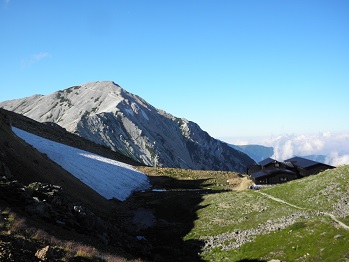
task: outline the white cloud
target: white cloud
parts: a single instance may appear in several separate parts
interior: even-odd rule
[[[32,55],[32,59],[36,61],[41,60],[45,58],[51,57],[50,56],[50,54],[46,52],[40,52],[40,53]]]
[[[27,68],[40,61],[44,59],[50,58],[52,56],[47,52],[39,52],[41,53],[34,54],[32,55],[28,58],[22,60],[21,63],[22,68]]]
[[[338,152],[331,152],[326,158],[326,162],[334,166],[338,166],[342,165],[349,164],[349,154],[341,155],[338,154]]]
[[[284,160],[290,158],[294,156],[319,155],[325,155],[327,164],[330,164],[336,166],[345,164],[349,164],[349,134],[344,133],[340,134],[322,133],[323,134],[301,135],[285,135],[274,138],[265,139],[259,143],[266,146],[272,146],[274,149],[274,158],[280,160]]]
[[[323,132],[325,133],[301,135],[287,134],[274,137],[253,137],[249,138],[245,137],[242,139],[230,139],[230,143],[235,144],[242,144],[241,142],[248,144],[258,144],[275,148],[273,158],[282,161],[295,156],[320,155],[324,155],[326,158],[325,162],[330,165],[337,166],[345,164],[349,164],[349,133],[337,133]]]

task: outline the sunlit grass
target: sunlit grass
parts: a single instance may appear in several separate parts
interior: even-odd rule
[[[204,197],[204,200],[201,204],[204,208],[198,210],[197,213],[199,219],[195,221],[195,227],[186,237],[187,239],[196,238],[207,235],[214,235],[229,231],[241,230],[255,227],[264,222],[294,213],[296,209],[281,204],[249,191],[238,192],[232,191],[218,194],[211,194]]]
[[[335,205],[340,201],[349,201],[349,166],[342,166],[335,169],[325,171],[317,175],[310,176],[305,178],[280,185],[264,189],[261,191],[276,197],[298,206],[305,208],[329,212],[341,211],[340,210],[335,210],[341,207]]]
[[[201,256],[208,261],[233,261],[258,259],[268,261],[272,259],[278,259],[282,261],[346,261],[349,257],[349,231],[340,227],[328,216],[317,211],[330,212],[339,216],[344,223],[349,224],[349,215],[346,210],[338,211],[338,203],[342,202],[342,210],[349,193],[349,169],[347,165],[333,170],[329,170],[317,175],[288,183],[267,188],[261,191],[295,205],[303,208],[302,210],[277,202],[254,191],[228,192],[205,195],[200,205],[202,208],[197,211],[198,218],[194,223],[193,229],[185,236],[184,240],[204,240],[213,237],[218,241],[217,246],[203,249]],[[237,248],[228,248],[235,240],[228,237],[219,240],[220,233],[224,236],[245,231],[253,230],[268,223],[274,223],[281,217],[290,218],[295,218],[291,225],[280,229],[253,236],[250,241]],[[300,213],[304,213],[304,216],[296,216]]]
[[[349,232],[343,229],[333,227],[330,220],[325,217],[317,217],[309,221],[298,222],[291,226],[283,230],[264,235],[257,236],[253,242],[248,243],[237,249],[222,252],[218,247],[207,254],[203,254],[203,258],[208,261],[222,261],[228,259],[231,261],[250,260],[255,259],[268,261],[274,259],[285,261],[346,261],[349,257]]]

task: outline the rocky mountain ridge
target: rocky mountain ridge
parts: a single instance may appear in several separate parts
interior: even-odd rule
[[[176,117],[162,110],[157,109],[138,96],[128,92],[113,82],[107,81],[101,82],[92,82],[70,88],[47,95],[35,95],[25,98],[1,102],[0,107],[26,116],[40,122],[51,122],[92,141],[110,148],[147,165],[163,167],[169,167],[210,170],[226,170],[244,172],[247,166],[255,162],[245,154],[230,147],[227,144],[213,138],[195,123],[182,118]]]

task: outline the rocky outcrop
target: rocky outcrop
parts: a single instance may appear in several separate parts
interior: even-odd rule
[[[7,207],[16,209],[28,218],[28,220],[43,221],[46,227],[60,228],[65,232],[70,232],[75,235],[84,236],[89,242],[93,241],[98,246],[109,247],[116,250],[122,249],[134,254],[140,254],[143,256],[149,256],[150,248],[150,243],[142,241],[137,241],[137,236],[120,227],[122,218],[101,216],[93,212],[87,207],[73,200],[66,196],[62,187],[55,185],[46,183],[36,182],[25,185],[13,179],[2,176],[0,178],[0,203],[6,203]],[[54,247],[38,248],[37,245],[29,248],[31,249],[36,248],[37,252],[35,256],[43,261],[57,261],[52,259],[62,254]],[[0,261],[11,261],[13,260],[1,260],[3,256],[7,257],[7,253],[2,251],[7,246],[1,246],[2,240],[0,235]],[[0,221],[4,215],[0,212]],[[23,261],[18,259],[13,261]],[[26,262],[32,260],[22,260]],[[11,244],[8,248],[12,248]],[[104,259],[97,261],[105,261]],[[26,249],[22,246],[21,249]]]
[[[17,181],[9,179],[4,176],[0,177],[0,199],[22,208],[30,215],[36,216],[48,222],[67,229],[83,234],[92,235],[99,239],[103,243],[107,245],[109,242],[109,236],[108,234],[110,225],[87,208],[78,203],[72,202],[62,194],[62,189],[60,186],[37,182],[25,186]]]
[[[60,248],[50,246],[46,246],[46,247],[40,249],[36,251],[35,256],[40,261],[61,261],[63,251],[59,249]]]

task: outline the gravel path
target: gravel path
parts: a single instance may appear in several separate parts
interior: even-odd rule
[[[272,196],[262,192],[258,191],[256,191],[256,192],[273,200],[277,202],[282,203],[295,208],[298,209],[302,210],[306,210],[306,209],[292,204],[287,202],[283,200]]]
[[[281,199],[277,198],[274,197],[263,192],[258,192],[257,190],[258,193],[271,199],[277,202],[285,204],[293,207],[299,209],[303,210],[307,210],[311,211],[313,210],[303,208],[292,204],[285,201]],[[340,226],[345,229],[348,230],[349,230],[349,226],[338,220],[336,216],[330,213],[326,212],[319,212],[322,214],[328,216]]]

